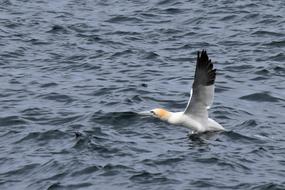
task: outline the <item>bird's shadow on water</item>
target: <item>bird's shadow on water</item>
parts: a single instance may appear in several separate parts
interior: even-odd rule
[[[188,134],[187,136],[188,140],[192,141],[190,142],[198,145],[201,144],[199,145],[204,145],[209,143],[209,141],[218,141],[218,136],[222,133],[224,132],[203,132],[205,133],[195,134]]]
[[[237,143],[242,144],[251,144],[249,143],[258,144],[262,144],[266,143],[269,139],[264,137],[260,137],[255,135],[252,135],[244,134],[231,130],[227,131],[211,132],[206,132],[199,134],[188,134],[188,139],[191,144],[200,145],[217,144],[225,142]]]

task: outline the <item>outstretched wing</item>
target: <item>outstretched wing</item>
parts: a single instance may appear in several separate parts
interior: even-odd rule
[[[199,119],[203,120],[208,118],[208,112],[207,110],[211,105],[213,101],[214,95],[214,85],[216,74],[216,69],[213,69],[213,65],[208,57],[206,50],[202,50],[201,54],[198,50],[196,68],[195,73],[194,80],[191,92],[192,92],[185,111],[185,114],[194,116]]]

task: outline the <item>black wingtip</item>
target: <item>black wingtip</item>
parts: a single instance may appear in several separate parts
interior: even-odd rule
[[[208,76],[207,85],[213,85],[215,81],[216,75],[216,69],[212,69],[214,70],[208,71]]]
[[[207,60],[208,60],[208,58],[207,51],[203,49],[201,53],[201,55],[200,59]],[[198,50],[198,52],[199,52],[199,51]]]
[[[197,53],[197,66],[196,64],[197,73],[194,74],[197,75],[195,74],[202,76],[196,79],[200,80],[198,81],[196,82],[199,83],[203,85],[213,85],[215,81],[216,75],[216,69],[213,69],[213,65],[207,54],[207,52],[204,48],[201,52],[199,50]],[[203,76],[205,77],[202,77]]]

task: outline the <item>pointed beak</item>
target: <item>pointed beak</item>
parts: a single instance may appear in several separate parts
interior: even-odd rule
[[[151,111],[143,111],[138,113],[139,115],[152,116],[152,115]]]

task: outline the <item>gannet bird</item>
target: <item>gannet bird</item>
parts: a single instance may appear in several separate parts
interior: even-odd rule
[[[216,69],[213,69],[213,65],[208,57],[206,50],[202,50],[201,54],[198,50],[197,57],[196,68],[195,73],[194,80],[191,91],[190,96],[187,106],[184,112],[171,112],[161,108],[157,108],[150,111],[150,114],[156,118],[168,122],[172,124],[181,125],[190,128],[192,131],[192,133],[202,133],[208,131],[220,131],[224,130],[223,126],[222,126],[211,118],[208,118],[208,110],[213,102],[214,94],[214,84],[216,76]]]

